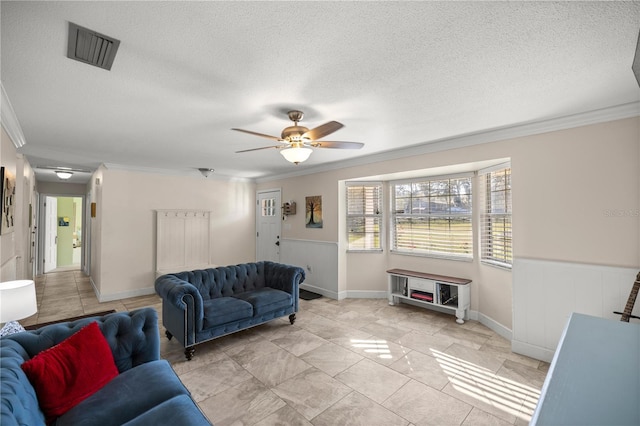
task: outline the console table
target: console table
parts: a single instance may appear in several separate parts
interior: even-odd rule
[[[409,300],[427,308],[438,308],[455,313],[457,323],[463,324],[468,315],[470,304],[470,286],[471,280],[467,279],[399,269],[391,269],[387,271],[388,277],[388,299],[390,305],[394,305],[404,300]]]

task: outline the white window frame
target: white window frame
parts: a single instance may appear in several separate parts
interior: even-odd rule
[[[373,182],[355,181],[345,182],[346,212],[347,252],[382,252],[384,245],[383,236],[384,238],[384,204],[383,183],[378,181]],[[349,187],[375,187],[378,191],[379,196],[378,200],[377,212],[370,213],[350,212],[350,195]],[[378,246],[370,246],[365,242],[365,247],[352,247],[350,242],[352,237],[355,233],[350,228],[350,219],[364,219],[365,222],[368,222],[368,226],[375,226],[373,222],[377,221],[378,225]],[[365,240],[368,233],[375,241],[375,232],[365,232]]]
[[[474,243],[473,232],[474,224],[472,199],[474,190],[474,178],[475,172],[464,173],[434,176],[428,176],[406,180],[395,181],[389,182],[389,187],[391,202],[390,226],[391,234],[391,251],[398,254],[419,256],[464,261],[473,261],[474,255]],[[432,250],[421,248],[414,249],[398,248],[397,243],[397,232],[396,227],[397,219],[402,217],[409,218],[418,218],[430,220],[435,219],[452,220],[462,218],[466,218],[469,224],[468,237],[468,249],[466,254],[456,253],[453,249],[449,251]],[[422,183],[449,180],[454,179],[468,179],[470,192],[468,195],[468,200],[470,207],[469,212],[452,212],[450,204],[447,213],[437,213],[431,211],[431,204],[429,204],[429,212],[423,213],[416,213],[412,211],[399,213],[396,208],[396,186],[401,185],[411,185],[417,183]],[[413,201],[413,188],[411,198]],[[450,244],[453,240],[448,241]]]
[[[488,265],[511,270],[513,263],[512,211],[511,163],[503,163],[479,171],[480,207],[480,223],[479,242],[481,263]],[[508,169],[508,181],[504,189],[492,191],[490,181],[492,174],[505,173]],[[492,224],[501,220],[504,231],[502,237],[492,239]],[[500,199],[500,208],[493,208],[492,199]],[[504,192],[503,197],[492,197],[492,193]]]

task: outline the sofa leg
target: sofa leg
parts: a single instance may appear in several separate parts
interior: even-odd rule
[[[165,334],[166,336],[169,341],[171,340],[173,336],[172,333],[171,333],[167,330],[166,329]]]
[[[293,325],[296,319],[296,315],[295,313],[290,315],[289,314],[289,318],[291,325]]]
[[[188,361],[190,361],[192,358],[195,352],[195,346],[191,346],[186,348],[185,347],[184,353],[187,360]]]

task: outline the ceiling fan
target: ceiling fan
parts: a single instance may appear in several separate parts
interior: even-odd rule
[[[304,115],[302,111],[294,110],[288,112],[289,119],[294,122],[294,125],[283,129],[280,137],[273,136],[246,130],[234,128],[232,130],[246,133],[262,137],[280,142],[280,145],[275,145],[239,151],[237,153],[274,148],[279,149],[281,154],[289,161],[296,165],[307,160],[312,152],[312,148],[353,149],[359,149],[363,147],[363,143],[355,142],[333,141],[322,141],[318,140],[344,127],[344,125],[335,121],[330,121],[310,130],[306,127],[297,125]]]

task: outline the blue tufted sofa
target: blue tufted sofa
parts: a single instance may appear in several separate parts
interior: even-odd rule
[[[0,422],[1,426],[25,425],[32,426],[45,425],[45,417],[39,406],[35,391],[20,365],[40,352],[61,342],[93,321],[97,322],[112,351],[119,374],[98,391],[55,420],[55,426],[74,425],[129,425],[211,425],[192,399],[189,393],[166,360],[160,360],[159,347],[160,339],[156,311],[150,307],[136,310],[46,326],[39,329],[6,336],[0,339],[0,393],[1,401]]]
[[[162,311],[163,323],[168,338],[176,337],[185,349],[185,356],[189,360],[193,357],[195,345],[212,339],[264,323],[271,320],[288,315],[292,325],[295,320],[295,314],[298,310],[299,285],[306,278],[303,268],[267,261],[250,263],[163,275],[156,279],[155,290],[162,299]]]

